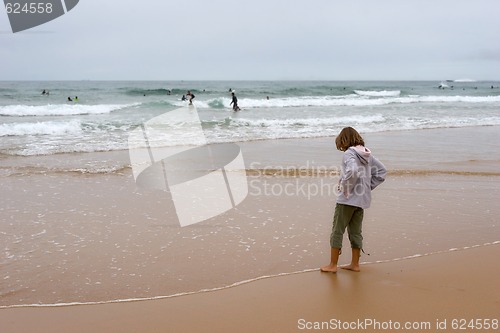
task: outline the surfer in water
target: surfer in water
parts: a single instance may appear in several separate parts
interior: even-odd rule
[[[234,92],[230,93],[232,94],[232,102],[231,101],[230,105],[232,104],[233,106],[233,111],[235,111],[235,112],[240,110],[240,108],[239,108],[237,103],[238,103],[237,97],[236,96]]]
[[[195,97],[195,95],[190,91],[188,91],[186,95],[188,97],[189,101],[189,105],[192,105],[192,102]]]

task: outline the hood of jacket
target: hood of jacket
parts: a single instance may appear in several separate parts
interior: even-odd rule
[[[370,150],[364,146],[358,145],[359,146],[355,146],[348,148],[353,151],[358,158],[362,164],[367,164],[369,163],[372,156],[372,154]]]

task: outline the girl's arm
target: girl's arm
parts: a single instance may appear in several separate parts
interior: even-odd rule
[[[371,188],[372,190],[385,181],[387,171],[385,167],[379,160],[372,156],[371,175],[372,173],[371,182]]]

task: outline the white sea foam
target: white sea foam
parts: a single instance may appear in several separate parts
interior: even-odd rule
[[[116,105],[108,104],[93,105],[75,104],[59,104],[39,105],[35,106],[31,105],[14,105],[0,106],[0,116],[60,116],[77,115],[100,114],[105,114],[122,109],[138,105],[138,103],[133,104]]]
[[[360,131],[366,133],[405,130],[500,125],[500,117],[483,117],[479,118],[466,115],[456,116],[415,115],[415,116],[376,113],[363,115],[359,114],[340,116],[333,116],[285,118],[252,118],[253,114],[243,117],[230,117],[220,121],[202,121],[205,138],[210,143],[239,142],[268,139],[312,138],[336,135],[347,124],[355,127]],[[0,124],[0,137],[17,137],[22,140],[32,137],[37,139],[37,144],[18,147],[12,149],[6,148],[2,149],[2,153],[13,155],[29,156],[36,155],[49,155],[59,153],[71,153],[122,150],[127,149],[127,131],[134,127],[108,126],[104,129],[94,124],[82,124],[77,120],[56,122],[52,121],[30,123]],[[199,145],[204,143],[185,126],[178,128],[177,124],[166,125],[149,138],[149,142],[152,147],[162,147],[182,145]],[[98,140],[87,140],[98,136]]]
[[[390,97],[399,96],[401,92],[400,90],[390,91],[385,90],[379,91],[372,91],[358,90],[354,90],[355,93],[362,96],[379,97]]]
[[[317,107],[329,107],[352,106],[362,107],[365,106],[377,106],[395,104],[428,103],[455,103],[459,102],[470,103],[495,103],[500,102],[500,96],[441,96],[437,95],[423,96],[416,95],[400,96],[400,91],[383,91],[379,92],[373,91],[367,91],[361,94],[337,96],[316,96],[294,97],[268,99],[242,98],[237,102],[242,109],[255,108],[274,108]],[[196,106],[200,109],[211,108],[216,99],[204,101],[196,101]],[[227,98],[218,98],[217,103],[229,109],[231,100]],[[184,105],[179,102],[179,106]]]
[[[365,123],[383,122],[385,119],[383,115],[379,114],[373,114],[375,115],[363,116],[358,116],[356,115],[352,116],[334,117],[312,118],[272,119],[266,119],[264,118],[260,119],[236,118],[231,121],[231,125],[239,127],[250,127],[265,128],[269,127],[274,128],[292,127],[296,128],[303,127],[308,127],[317,128],[317,126],[330,126],[349,123],[354,123],[358,124]]]
[[[16,136],[39,135],[59,135],[71,133],[79,133],[82,131],[80,122],[77,120],[72,120],[70,121],[50,121],[31,123],[14,123],[0,124],[0,137],[7,136]]]
[[[61,153],[83,153],[102,152],[123,150],[127,149],[127,144],[120,142],[106,142],[101,142],[80,144],[69,143],[64,145],[55,143],[46,143],[36,146],[32,146],[17,150],[2,150],[1,153],[9,155],[28,156],[51,155]]]
[[[461,79],[457,79],[452,82],[464,83],[471,82],[475,82],[477,81],[473,79],[463,78]]]

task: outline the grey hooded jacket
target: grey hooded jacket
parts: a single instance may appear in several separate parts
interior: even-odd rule
[[[387,171],[384,165],[372,155],[370,149],[360,145],[358,146],[349,148],[344,152],[339,183],[339,191],[337,199],[337,203],[359,207],[365,209],[369,207],[371,203],[371,191],[385,180]]]

